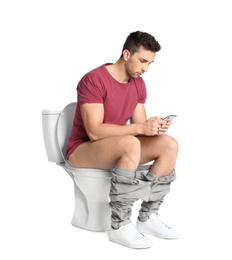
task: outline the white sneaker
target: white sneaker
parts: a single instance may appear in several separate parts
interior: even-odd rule
[[[112,242],[117,243],[124,246],[131,248],[135,248],[139,249],[152,247],[153,244],[152,241],[139,232],[138,231],[135,226],[131,223],[121,227],[118,229],[113,229],[111,228],[109,232],[109,240]]]
[[[142,233],[142,234],[151,235],[161,238],[166,239],[175,239],[179,238],[179,233],[165,225],[160,219],[157,213],[152,213],[147,221],[143,222],[137,221],[137,227],[138,231]]]

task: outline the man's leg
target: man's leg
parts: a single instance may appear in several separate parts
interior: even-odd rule
[[[140,164],[144,164],[151,161],[155,160],[150,170],[151,171],[149,172],[158,177],[158,178],[169,174],[174,170],[177,157],[178,153],[178,144],[175,139],[167,135],[155,135],[157,136],[149,137],[138,137],[139,140],[141,144],[141,155]]]
[[[141,152],[142,154],[140,163],[145,163],[149,161],[153,158],[155,161],[150,169],[150,172],[146,175],[147,179],[151,181],[151,191],[149,199],[144,201],[141,205],[137,226],[140,232],[147,234],[156,236],[162,238],[178,238],[179,234],[174,230],[169,228],[160,220],[158,216],[158,212],[159,208],[163,201],[165,196],[169,193],[170,189],[171,182],[176,179],[176,176],[174,168],[178,152],[178,146],[176,141],[172,138],[166,135],[155,136],[157,137],[145,138],[139,138],[141,142]]]
[[[69,157],[69,161],[72,166],[78,167],[106,169],[110,169],[115,165],[121,168],[129,170],[136,170],[139,163],[142,164],[155,160],[150,172],[158,177],[161,177],[169,174],[174,169],[178,151],[178,145],[174,138],[167,135],[158,135],[151,137],[136,137],[128,135],[129,136],[120,136],[112,137],[93,142],[87,142],[80,145]]]

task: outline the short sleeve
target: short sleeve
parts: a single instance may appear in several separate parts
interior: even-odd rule
[[[78,97],[78,101],[80,104],[89,103],[103,103],[104,97],[104,92],[103,87],[100,81],[96,77],[86,74],[81,80],[79,83],[77,87]]]
[[[139,94],[138,104],[139,103],[145,103],[145,102],[147,98],[147,93],[145,83],[144,81],[140,76],[139,80],[140,79]]]

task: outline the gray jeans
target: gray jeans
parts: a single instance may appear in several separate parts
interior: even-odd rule
[[[135,202],[139,199],[143,200],[139,214],[139,221],[146,221],[149,217],[152,212],[157,212],[165,197],[170,191],[170,185],[172,181],[176,179],[175,169],[173,172],[166,176],[159,178],[149,172],[151,165],[142,165],[144,166],[139,166],[137,170],[133,171],[122,169],[116,166],[113,167],[112,180],[111,178],[110,200],[110,205],[112,212],[111,219],[111,223],[112,227],[116,229],[126,224],[130,223],[130,217],[132,212],[132,208]]]

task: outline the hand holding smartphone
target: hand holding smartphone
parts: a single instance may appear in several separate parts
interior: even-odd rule
[[[158,130],[158,134],[162,134],[166,133],[166,132],[168,129],[170,124],[166,124],[168,125],[162,125]],[[178,116],[175,115],[169,115],[166,117],[161,119],[167,122],[170,122]]]

